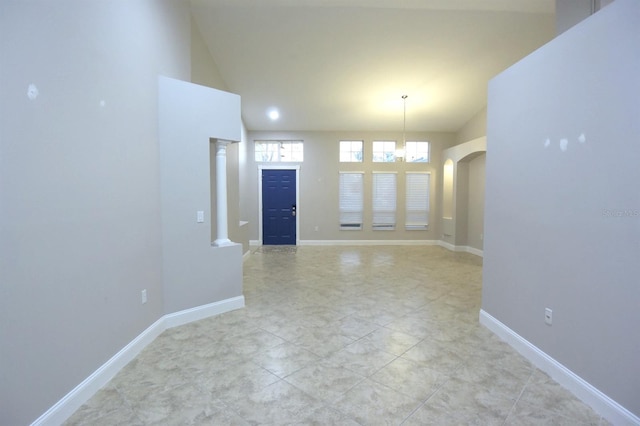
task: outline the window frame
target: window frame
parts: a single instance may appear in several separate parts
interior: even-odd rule
[[[304,140],[254,140],[254,161],[257,163],[300,163],[304,161]],[[271,159],[266,159],[263,154],[260,159],[256,158],[259,152],[264,152],[266,155],[270,153]],[[294,159],[293,156],[296,152],[300,152],[300,159]],[[258,145],[264,145],[268,148],[265,150],[258,150]],[[288,154],[290,155],[290,159],[281,159]],[[273,148],[275,145],[276,149],[270,151],[269,147]],[[294,147],[294,145],[299,145],[299,150]],[[283,146],[288,145],[288,149]]]
[[[339,140],[339,163],[360,163],[364,162],[364,140]],[[352,149],[354,143],[360,143],[360,150],[358,151]],[[347,144],[348,142],[350,149],[343,152],[343,144]],[[346,154],[351,159],[347,160],[343,160],[343,154]],[[360,159],[355,158],[359,152]]]
[[[396,153],[397,141],[393,140],[377,140],[372,142],[372,163],[393,163],[397,161]],[[382,151],[376,149],[376,144],[382,144]],[[393,144],[393,149],[387,149],[387,144]],[[381,160],[376,160],[376,155],[381,155],[383,159]],[[389,158],[389,154],[391,155]]]
[[[412,163],[430,163],[430,150],[431,146],[430,142],[426,141],[406,141],[404,146],[405,162]],[[414,151],[416,155],[425,151],[421,151],[417,149],[419,145],[423,143],[427,145],[426,154],[426,161],[415,161],[409,160],[410,156],[409,144],[416,144],[415,147],[416,149],[411,151]]]

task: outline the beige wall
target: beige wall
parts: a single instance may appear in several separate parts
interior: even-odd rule
[[[615,0],[555,0],[556,32],[559,35],[611,3]]]
[[[212,57],[210,52],[193,17],[191,19],[191,82],[202,85],[222,90],[228,91],[228,87],[220,75],[217,65]]]
[[[253,158],[253,140],[304,140],[304,162],[300,164],[300,204],[298,208],[300,221],[300,240],[439,240],[441,235],[439,217],[441,213],[441,154],[443,149],[452,145],[454,141],[454,133],[407,133],[407,140],[426,140],[431,142],[431,163],[371,163],[371,144],[373,140],[402,140],[402,133],[388,132],[249,132],[247,180],[249,189],[247,195],[252,201],[249,217],[250,225],[250,239],[258,241],[258,167]],[[398,224],[395,231],[371,231],[371,171],[398,171]],[[343,231],[339,230],[338,199],[339,171],[365,171],[365,202],[364,229],[360,231]],[[405,171],[431,171],[431,197],[429,231],[404,231],[404,208],[405,196],[404,175]],[[339,163],[339,140],[365,140],[365,163]]]
[[[469,162],[468,177],[467,227],[467,237],[465,245],[478,250],[483,250],[484,226],[484,211],[486,154],[481,154]]]
[[[467,246],[477,250],[482,250],[484,234],[484,215],[485,173],[486,153],[479,156],[474,156],[463,163],[458,163],[459,171],[463,174],[458,176],[457,184],[463,198],[458,199],[463,208],[458,210],[464,223],[458,226],[458,231],[464,230],[463,234],[456,238],[455,245]],[[487,124],[487,110],[485,106],[465,124],[456,134],[456,144],[460,144],[486,136]]]
[[[456,144],[464,143],[481,137],[486,136],[487,110],[486,106],[479,111],[460,129],[458,131],[455,136]]]

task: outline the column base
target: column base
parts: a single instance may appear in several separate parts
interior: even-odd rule
[[[217,239],[211,244],[216,247],[228,246],[236,244],[227,238],[228,239]]]

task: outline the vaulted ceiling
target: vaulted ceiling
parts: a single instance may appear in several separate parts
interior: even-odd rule
[[[191,0],[194,19],[229,90],[241,95],[243,120],[250,130],[351,130],[370,131],[403,129],[403,95],[406,95],[406,131],[457,131],[487,103],[487,82],[494,76],[550,40],[555,35],[554,0]],[[279,120],[271,122],[266,113],[276,107],[281,115]]]

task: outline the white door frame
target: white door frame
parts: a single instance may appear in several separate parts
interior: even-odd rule
[[[263,170],[296,170],[296,245],[300,245],[300,232],[299,232],[301,212],[299,200],[299,187],[300,165],[292,165],[288,166],[280,165],[258,165],[258,199],[259,215],[258,220],[259,234],[258,243],[261,247],[263,244],[263,211],[262,188],[262,174]]]

